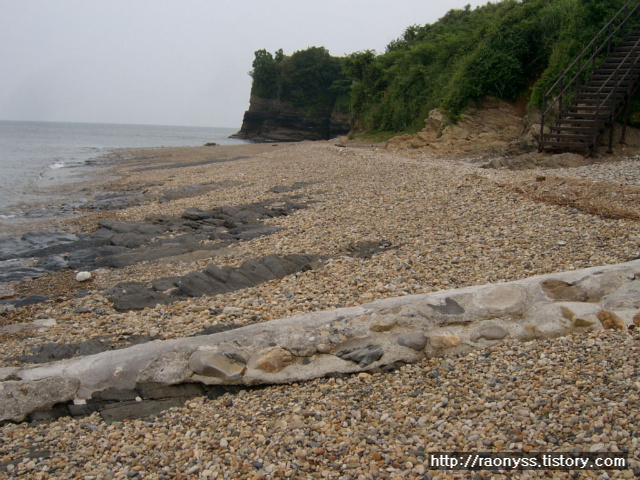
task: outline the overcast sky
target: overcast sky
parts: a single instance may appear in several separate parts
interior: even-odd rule
[[[487,4],[487,0],[385,0],[26,0],[0,0],[0,119],[230,127],[240,127],[244,111],[248,108],[251,80],[249,73],[255,50],[264,49],[273,52],[280,48],[288,55],[311,46],[325,46],[335,57],[371,48],[382,54],[387,44],[400,36],[408,26],[435,22],[451,9]]]

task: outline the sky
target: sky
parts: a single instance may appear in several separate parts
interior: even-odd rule
[[[239,128],[249,103],[251,80],[249,74],[255,50],[265,49],[273,53],[281,47],[286,55],[314,46],[325,46],[333,56],[341,56],[368,49],[384,54],[386,44],[402,35],[408,26],[434,23],[451,9],[487,4],[488,0],[393,0],[155,0],[0,0],[0,120],[43,121],[197,126]]]

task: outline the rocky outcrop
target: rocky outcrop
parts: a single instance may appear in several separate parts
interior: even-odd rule
[[[228,205],[206,210],[187,208],[179,218],[162,215],[150,215],[144,221],[132,222],[107,219],[100,220],[98,230],[89,234],[68,234],[57,232],[28,232],[17,238],[0,238],[0,260],[4,263],[0,275],[0,282],[20,281],[27,277],[35,278],[44,274],[64,269],[91,270],[104,267],[121,268],[145,261],[183,257],[188,255],[206,258],[213,256],[215,251],[237,242],[249,240],[277,232],[279,228],[266,225],[262,220],[288,215],[306,205],[283,196],[279,202],[269,202],[232,206]]]
[[[266,142],[271,141],[284,142],[310,140],[325,140],[346,134],[351,130],[348,115],[339,113],[335,109],[325,108],[314,110],[295,107],[289,103],[251,96],[249,110],[245,112],[241,129],[238,133],[234,134],[234,138],[246,139],[258,142]]]
[[[254,286],[271,280],[280,279],[290,274],[319,268],[325,258],[317,255],[290,254],[285,256],[269,255],[256,259],[247,260],[239,267],[218,267],[214,265],[208,265],[204,271],[192,272],[180,277],[169,277],[153,280],[151,287],[142,282],[128,282],[124,284],[119,284],[108,290],[107,294],[117,311],[139,310],[159,304],[167,304],[190,297],[196,297],[206,295],[212,296]]]
[[[537,149],[537,145],[527,129],[525,113],[522,105],[509,103],[498,99],[486,98],[481,108],[471,108],[463,114],[457,122],[452,122],[447,114],[438,109],[432,110],[426,120],[424,129],[416,135],[403,135],[390,139],[387,145],[387,149],[412,149],[430,153],[452,155],[458,154],[466,156],[475,155],[508,155],[519,154]]]
[[[411,150],[439,155],[456,156],[463,158],[477,157],[491,159],[485,168],[506,168],[514,170],[530,169],[538,167],[551,168],[572,167],[593,164],[597,159],[573,153],[554,154],[547,152],[538,153],[538,141],[540,134],[540,111],[534,107],[529,107],[521,100],[513,102],[488,97],[483,100],[481,107],[474,106],[466,110],[456,121],[452,121],[447,113],[440,109],[430,111],[423,129],[415,135],[407,134],[391,138],[385,147],[390,150]],[[626,156],[637,153],[640,148],[640,130],[636,128],[626,127],[625,141],[621,143],[622,125],[616,124],[614,128],[614,155]],[[608,145],[608,134],[601,137],[601,146]]]
[[[213,395],[211,388],[227,388],[233,385],[252,385],[296,382],[323,376],[382,370],[424,358],[485,348],[508,339],[530,340],[580,332],[592,328],[611,328],[620,331],[640,327],[640,260],[622,264],[533,277],[519,281],[387,299],[354,307],[298,315],[209,335],[146,343],[123,349],[26,368],[14,367],[0,370],[0,420],[21,421],[34,411],[51,407],[52,403],[74,401],[65,408],[85,414],[93,412],[87,403],[116,395],[140,414],[150,414],[141,399],[149,398],[160,402],[156,407],[175,406],[179,399],[195,394]]]

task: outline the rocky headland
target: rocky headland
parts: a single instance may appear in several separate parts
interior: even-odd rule
[[[264,99],[252,95],[250,99],[250,107],[244,114],[242,126],[239,132],[232,136],[235,138],[246,139],[256,142],[285,142],[311,140],[326,140],[349,133],[351,128],[348,113],[340,111],[333,107],[314,108],[312,109],[294,106],[289,102],[282,101],[278,99]]]
[[[38,227],[18,226],[0,243],[3,265],[0,377],[1,432],[0,476],[31,478],[463,478],[467,472],[428,471],[430,451],[482,451],[623,453],[630,463],[626,469],[608,471],[608,478],[636,478],[640,472],[638,439],[640,291],[639,231],[640,164],[635,157],[600,157],[597,163],[571,168],[534,167],[528,170],[481,168],[492,156],[429,151],[428,144],[363,146],[345,141],[192,148],[128,153],[103,173],[92,199],[65,216],[42,220]],[[478,473],[479,478],[510,478],[506,473]],[[574,472],[555,472],[553,478],[575,478]],[[538,478],[542,472],[529,470],[519,478]],[[601,479],[602,470],[585,473]]]

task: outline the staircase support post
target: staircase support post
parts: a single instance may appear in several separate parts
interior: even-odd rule
[[[630,97],[628,98],[627,99],[625,109],[624,120],[621,133],[620,144],[625,144],[626,136],[626,131],[629,117],[630,113],[630,109],[631,97]]]
[[[608,149],[607,153],[612,153],[613,149],[613,143],[614,127],[615,123],[613,117],[611,117],[610,127],[609,136],[609,140]]]
[[[620,143],[625,145],[626,137],[626,132],[627,126],[629,122],[631,100],[633,99],[640,88],[640,81],[633,89],[629,95],[627,96],[625,108],[624,121],[622,130],[621,135]]]
[[[538,153],[542,152],[543,148],[542,146],[542,142],[544,138],[544,126],[545,122],[546,100],[546,96],[547,95],[543,96],[542,105],[541,115],[540,126],[540,137],[538,143]]]

